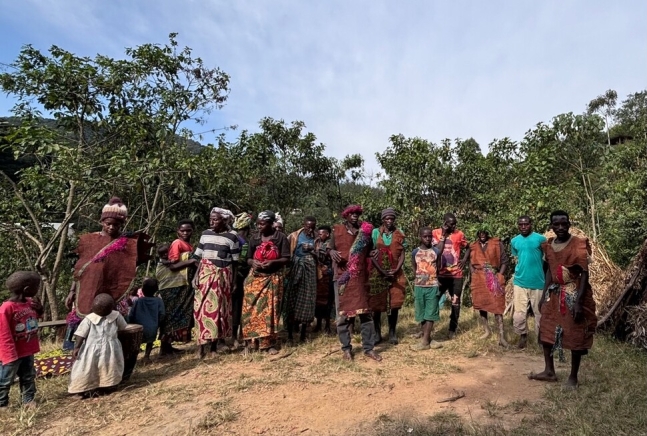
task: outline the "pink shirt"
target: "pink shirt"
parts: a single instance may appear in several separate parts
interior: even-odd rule
[[[25,302],[19,302],[5,301],[0,307],[0,363],[7,364],[24,357],[38,353],[40,349],[38,335],[38,314],[31,307],[31,299],[27,298]]]

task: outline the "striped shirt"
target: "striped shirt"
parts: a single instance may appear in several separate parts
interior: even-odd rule
[[[216,267],[222,268],[231,265],[233,261],[238,261],[240,253],[240,247],[238,239],[236,235],[229,231],[221,233],[217,233],[212,230],[207,230],[202,233],[195,254],[196,257],[207,259],[211,261]]]

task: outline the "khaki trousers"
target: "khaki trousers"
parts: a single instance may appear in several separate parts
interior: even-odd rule
[[[539,325],[541,317],[539,309],[539,304],[542,294],[542,290],[525,288],[515,285],[514,284],[513,303],[514,310],[513,317],[513,323],[516,334],[528,334],[527,319],[528,306],[530,305],[535,317],[535,332],[539,335]]]

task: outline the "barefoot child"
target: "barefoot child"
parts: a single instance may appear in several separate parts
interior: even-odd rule
[[[578,384],[578,375],[581,357],[587,354],[592,345],[597,322],[591,287],[589,283],[588,260],[591,250],[587,239],[574,236],[569,233],[570,223],[568,213],[561,211],[554,211],[550,217],[551,227],[556,236],[543,243],[542,247],[548,267],[543,295],[538,307],[541,311],[540,334],[540,341],[543,347],[545,370],[538,374],[531,374],[528,378],[543,381],[557,381],[554,365],[554,355],[556,352],[563,362],[563,349],[571,350],[571,373],[564,386],[575,389]]]
[[[36,294],[40,285],[40,277],[36,272],[19,271],[10,275],[6,282],[6,286],[11,294],[10,298],[0,306],[0,409],[8,407],[10,387],[17,375],[19,379],[23,405],[31,407],[35,405],[34,398],[36,391],[35,379],[36,373],[34,366],[34,355],[40,351],[38,335],[38,324],[37,320],[43,313],[42,305],[37,301],[32,299]]]
[[[441,348],[442,344],[431,339],[434,323],[440,320],[439,313],[439,301],[441,296],[439,291],[437,273],[440,266],[441,257],[439,254],[443,252],[444,246],[444,240],[440,241],[436,247],[432,246],[433,239],[432,234],[432,228],[425,227],[420,230],[420,246],[412,251],[412,265],[415,272],[414,293],[415,320],[421,324],[422,330],[422,338],[420,344],[413,348],[418,351]]]
[[[142,343],[146,343],[146,348],[143,363],[151,363],[150,356],[154,342],[157,336],[157,331],[161,328],[165,314],[165,310],[163,300],[154,295],[159,291],[158,286],[158,280],[147,277],[142,284],[142,290],[144,297],[139,298],[131,310],[128,321],[132,324],[138,324],[143,326],[143,334]]]
[[[126,328],[126,322],[119,312],[113,310],[115,302],[111,295],[103,293],[96,296],[93,301],[92,312],[83,319],[75,332],[75,344],[73,355],[75,361],[72,368],[70,383],[67,391],[71,394],[84,394],[88,396],[98,389],[108,390],[115,387],[121,382],[124,369],[124,358],[121,344],[118,339],[117,332]]]

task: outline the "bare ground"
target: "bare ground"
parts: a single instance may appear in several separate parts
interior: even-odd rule
[[[416,352],[410,349],[417,341],[409,336],[417,329],[409,312],[402,317],[399,346],[380,346],[384,360],[378,363],[364,359],[358,343],[356,359],[353,363],[342,361],[336,337],[313,336],[309,342],[296,348],[285,347],[282,352],[287,357],[276,360],[264,354],[256,354],[246,357],[239,353],[223,355],[211,360],[199,361],[191,355],[169,360],[157,360],[151,365],[138,367],[130,383],[114,394],[91,400],[73,400],[66,395],[66,377],[39,381],[40,407],[35,413],[15,408],[17,415],[4,425],[7,433],[52,435],[194,435],[203,434],[328,435],[365,433],[375,422],[397,416],[423,417],[448,411],[468,422],[497,425],[505,429],[515,428],[541,404],[546,385],[526,379],[529,372],[543,369],[543,360],[534,344],[529,350],[501,349],[493,338],[479,341],[473,314],[466,309],[461,324],[463,332],[457,339],[446,343],[444,349]],[[437,403],[453,395],[464,391],[465,397],[452,402]],[[438,335],[442,339],[445,335],[447,314],[445,310]],[[13,402],[18,401],[14,391]]]

